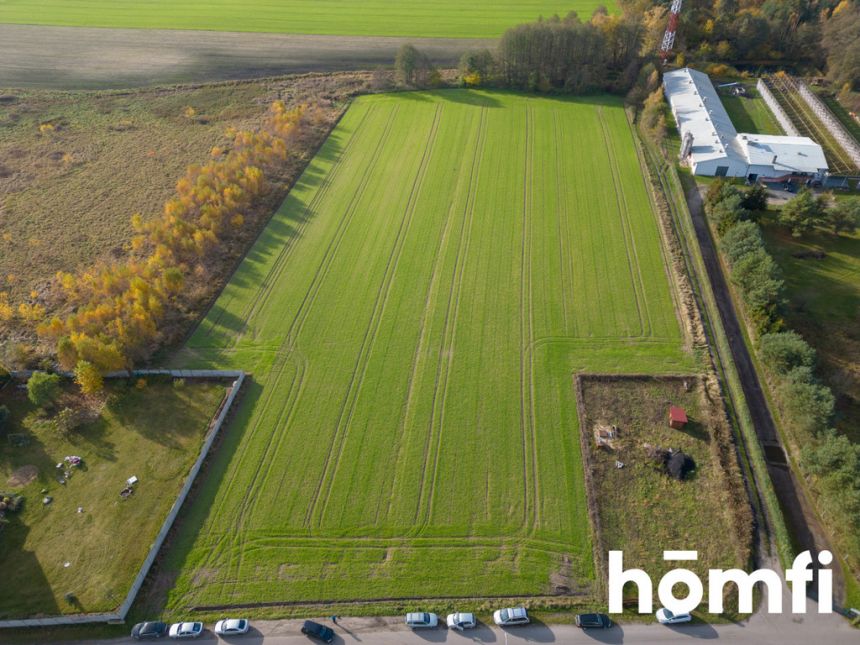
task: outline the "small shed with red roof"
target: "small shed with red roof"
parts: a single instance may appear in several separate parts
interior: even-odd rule
[[[681,429],[687,424],[688,420],[685,410],[682,408],[672,405],[669,409],[669,426],[674,429]]]

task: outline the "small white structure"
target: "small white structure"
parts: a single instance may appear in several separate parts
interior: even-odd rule
[[[694,175],[744,177],[752,181],[760,177],[779,177],[791,175],[815,176],[819,177],[826,173],[828,168],[822,148],[808,137],[780,136],[738,133],[708,76],[689,67],[664,74],[664,92],[670,105],[682,139],[683,161],[689,164]]]

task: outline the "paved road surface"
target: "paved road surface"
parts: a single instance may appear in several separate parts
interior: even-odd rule
[[[122,88],[145,85],[239,79],[293,73],[359,70],[392,65],[397,49],[406,41],[424,51],[438,66],[455,66],[464,50],[494,46],[495,41],[478,39],[436,39],[326,36],[168,30],[111,29],[0,24],[0,87],[73,89]]]
[[[337,636],[334,643],[344,645],[425,645],[429,643],[466,644],[472,643],[505,645],[542,643],[583,644],[594,643],[655,645],[713,640],[730,643],[757,645],[856,645],[860,640],[860,631],[854,629],[843,619],[837,616],[798,617],[796,621],[785,615],[770,617],[756,615],[748,623],[717,625],[698,624],[674,627],[667,627],[655,624],[627,624],[606,630],[582,631],[571,625],[552,625],[536,624],[504,630],[484,625],[465,632],[455,632],[442,628],[411,632],[398,622],[390,625],[367,625],[368,621],[383,623],[383,619],[340,618],[335,629]],[[245,636],[221,640],[208,631],[195,642],[201,644],[228,643],[234,645],[307,645],[311,642],[299,633],[301,621],[262,621],[254,623],[253,631]],[[99,645],[116,645],[136,642],[129,639],[102,640]]]

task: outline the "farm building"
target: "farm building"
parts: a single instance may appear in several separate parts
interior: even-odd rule
[[[681,158],[696,175],[714,176],[745,177],[754,182],[758,177],[808,176],[820,178],[829,170],[821,146],[808,137],[763,135],[737,132],[707,74],[686,68],[664,74],[664,92],[670,105],[682,139]]]

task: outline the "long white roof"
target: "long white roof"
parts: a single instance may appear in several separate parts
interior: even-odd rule
[[[813,173],[828,167],[821,147],[808,137],[795,137],[737,133],[735,128],[715,88],[706,74],[689,68],[664,73],[664,90],[673,112],[682,138],[689,132],[693,137],[691,155],[695,163],[716,159],[725,159],[748,165],[772,165],[787,172],[791,171]]]

